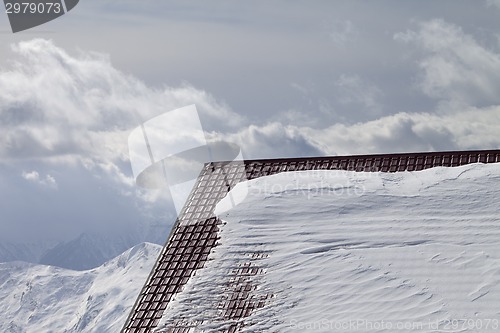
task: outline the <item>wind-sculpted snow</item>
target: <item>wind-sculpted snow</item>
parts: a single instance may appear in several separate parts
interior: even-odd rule
[[[44,332],[64,333],[77,332],[108,333],[119,332],[141,288],[161,249],[159,245],[143,243],[129,250],[112,260],[95,269],[84,271],[73,271],[55,267],[18,262],[0,263],[0,311],[2,315],[0,322],[0,332],[19,333]]]
[[[455,168],[435,168],[419,172],[379,173],[359,173],[340,171],[319,171],[284,173],[252,180],[231,190],[237,192],[243,187],[249,191],[245,201],[229,211],[222,211],[223,202],[215,212],[227,223],[222,226],[220,243],[211,254],[205,268],[196,274],[166,310],[163,322],[168,323],[175,319],[207,323],[200,326],[210,332],[215,332],[229,323],[210,320],[216,318],[217,304],[227,290],[229,272],[249,260],[250,253],[266,253],[257,260],[265,273],[254,277],[255,295],[273,295],[264,308],[257,309],[244,320],[243,332],[493,332],[500,330],[500,218],[498,214],[498,204],[500,197],[500,164],[474,164]]]

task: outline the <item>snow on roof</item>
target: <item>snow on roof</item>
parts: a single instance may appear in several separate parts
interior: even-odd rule
[[[396,172],[427,169],[438,166],[456,166],[479,162],[490,163],[500,162],[500,151],[477,151],[473,152],[456,152],[248,161],[243,164],[217,163],[206,166],[133,309],[122,332],[190,332],[195,330],[236,332],[241,331],[325,331],[430,331],[456,329],[457,321],[493,330],[499,326],[500,260],[499,254],[500,224],[495,215],[500,188],[500,168],[498,164],[488,165],[475,164],[451,169],[437,168],[421,172]],[[244,201],[232,209],[233,197],[244,197]],[[260,178],[285,171],[302,171]],[[475,331],[479,327],[465,327]],[[372,171],[395,172],[391,174]]]

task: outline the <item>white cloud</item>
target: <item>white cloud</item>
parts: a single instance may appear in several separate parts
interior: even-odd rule
[[[497,91],[500,84],[500,54],[486,48],[479,44],[471,35],[467,34],[459,27],[439,19],[421,23],[418,31],[409,31],[395,35],[395,39],[407,43],[413,43],[425,55],[418,61],[422,73],[419,85],[424,93],[445,103],[447,107],[461,107],[469,105],[495,105],[500,103],[500,96]]]
[[[75,57],[48,40],[34,39],[13,45],[10,66],[0,68],[0,170],[1,196],[7,198],[0,206],[3,216],[0,228],[1,239],[14,238],[18,240],[30,234],[32,239],[45,239],[53,237],[66,241],[84,231],[119,229],[123,231],[143,226],[148,221],[154,221],[161,215],[169,215],[168,193],[148,192],[136,187],[132,177],[128,156],[127,138],[132,129],[155,116],[186,105],[196,104],[205,130],[230,129],[240,124],[244,119],[231,111],[229,107],[206,92],[187,84],[177,87],[151,88],[139,80],[114,68],[106,55],[83,51]],[[47,194],[45,188],[58,189]]]
[[[372,121],[361,122],[354,124],[345,124],[339,123],[321,128],[306,126],[286,125],[276,122],[260,126],[253,125],[234,133],[226,133],[225,138],[240,145],[247,158],[264,158],[360,154],[423,151],[482,149],[494,149],[500,147],[500,105],[483,108],[476,108],[472,107],[459,112],[449,113],[407,113],[403,112],[388,116],[384,116]]]
[[[330,33],[330,37],[334,44],[338,46],[342,46],[354,38],[358,34],[356,28],[351,20],[335,20],[331,23],[332,25],[332,29]]]
[[[54,177],[49,174],[46,174],[45,177],[41,177],[39,173],[34,170],[30,172],[23,171],[22,176],[25,180],[38,184],[54,189],[57,189],[57,183]]]
[[[383,96],[382,90],[362,79],[359,75],[351,75],[343,74],[335,81],[336,93],[341,104],[353,104],[370,113],[380,113],[382,107],[380,100]]]
[[[487,4],[488,6],[497,7],[499,10],[500,8],[500,0],[487,0]]]
[[[33,171],[29,172],[23,172],[22,177],[27,180],[30,181],[38,182],[40,178],[39,175],[40,174],[36,171]]]
[[[228,127],[238,125],[242,118],[234,113],[208,93],[188,85],[176,88],[155,89],[148,87],[140,81],[115,69],[106,56],[93,53],[82,53],[76,58],[47,40],[37,39],[13,45],[14,61],[10,69],[0,71],[0,128],[3,138],[0,142],[0,162],[24,159],[49,161],[55,163],[77,161],[86,165],[105,166],[107,170],[116,171],[109,163],[116,164],[117,161],[127,161],[127,137],[131,129],[154,116],[185,105],[196,104],[207,128]]]
[[[227,133],[223,135],[224,139],[237,144],[241,147],[245,158],[271,158],[301,156],[316,156],[322,154],[301,132],[300,128],[289,126],[277,122],[273,122],[262,126],[252,125],[234,133]]]
[[[58,164],[79,163],[89,170],[97,168],[112,176],[115,181],[132,190],[134,185],[128,166],[126,139],[131,129],[147,119],[177,107],[193,103],[197,105],[207,129],[226,133],[228,139],[240,144],[249,158],[341,153],[369,152],[399,150],[445,149],[490,146],[497,142],[491,133],[497,129],[498,120],[493,118],[495,109],[466,108],[454,115],[438,116],[431,113],[419,114],[401,113],[351,125],[335,124],[320,130],[305,126],[289,126],[276,122],[258,126],[243,127],[244,120],[208,93],[187,85],[178,88],[152,89],[138,80],[115,69],[104,55],[85,53],[74,57],[47,40],[33,40],[14,45],[15,62],[11,69],[0,71],[0,127],[5,138],[0,143],[0,160],[6,163],[13,160],[39,160]],[[440,20],[421,24],[420,30],[397,35],[396,39],[416,44],[425,51],[425,58],[419,63],[424,73],[422,87],[426,92],[443,98],[452,99],[462,91],[471,91],[467,85],[488,87],[480,93],[487,94],[494,84],[500,70],[480,77],[473,73],[476,67],[483,67],[491,70],[500,64],[497,55],[479,46],[471,37],[464,34],[459,28]],[[381,109],[382,91],[355,75],[341,75],[335,85],[344,104],[357,104],[373,112]],[[449,65],[466,76],[470,74],[478,80],[467,81],[444,69]],[[430,68],[443,70],[442,74],[434,73]],[[466,134],[481,129],[474,137]]]
[[[255,158],[264,158],[331,155],[343,155],[358,154],[425,151],[481,149],[494,149],[500,147],[500,105],[483,108],[477,108],[473,107],[452,113],[407,113],[403,112],[388,116],[384,116],[372,121],[360,122],[352,125],[339,123],[323,128],[300,126],[284,125],[276,122],[260,126],[251,126],[236,133],[225,135],[228,139],[239,144],[248,157]]]
[[[104,224],[123,229],[146,215],[154,215],[165,210],[157,201],[168,198],[168,193],[140,191],[135,187],[128,162],[127,136],[134,127],[155,116],[185,105],[196,104],[208,135],[229,140],[241,145],[245,158],[267,158],[406,151],[494,148],[500,146],[500,107],[489,91],[496,83],[498,74],[488,72],[497,68],[498,55],[482,47],[458,28],[442,21],[433,21],[422,25],[419,31],[400,34],[396,38],[418,46],[424,57],[419,63],[422,71],[421,89],[435,98],[450,101],[460,98],[463,106],[454,112],[400,113],[388,116],[372,115],[383,108],[381,91],[360,75],[342,75],[334,87],[343,98],[338,105],[369,110],[372,114],[357,123],[348,122],[332,124],[304,111],[289,114],[291,118],[304,119],[302,123],[295,120],[295,126],[276,121],[250,126],[227,106],[205,91],[186,85],[179,87],[151,88],[135,78],[116,70],[105,56],[91,53],[73,56],[46,40],[34,40],[17,44],[13,47],[14,59],[12,66],[0,70],[0,170],[9,170],[0,176],[0,194],[15,193],[0,205],[4,218],[0,226],[2,236],[15,231],[22,236],[30,229],[35,237],[56,232],[62,238],[66,232],[74,235],[86,228],[97,228]],[[445,71],[441,74],[433,73],[431,69],[444,69],[447,65],[473,80],[464,80]],[[46,192],[41,185],[58,187],[52,196],[42,197]],[[476,100],[489,101],[490,106],[472,104]],[[327,113],[332,107],[325,102],[322,112]],[[311,116],[316,121],[306,121]]]
[[[301,128],[297,129],[307,141],[314,145],[326,154],[354,154],[391,152],[449,150],[466,149],[491,149],[500,147],[500,137],[496,134],[500,132],[500,105],[483,109],[473,108],[459,112],[447,114],[415,113],[399,113],[395,115],[386,116],[373,121],[365,122],[352,125],[336,124],[325,129],[321,130],[309,128]]]

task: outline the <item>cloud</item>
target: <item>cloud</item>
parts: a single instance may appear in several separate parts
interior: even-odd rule
[[[484,149],[496,149],[500,146],[500,96],[497,92],[500,82],[500,54],[483,46],[479,42],[456,25],[438,19],[419,23],[418,28],[394,35],[394,40],[414,47],[414,54],[418,68],[417,86],[425,95],[421,98],[429,97],[437,101],[436,107],[422,113],[414,110],[388,113],[383,103],[384,93],[377,87],[359,75],[341,74],[335,82],[336,108],[326,104],[320,111],[338,113],[339,106],[343,106],[346,116],[339,115],[333,124],[310,121],[311,112],[288,111],[283,118],[289,125],[276,122],[251,127],[232,134],[232,138],[249,151],[252,157],[262,157],[320,155],[337,155],[421,151]],[[302,85],[293,86],[303,94],[310,93]],[[357,112],[366,112],[362,117],[352,117]]]
[[[349,75],[343,74],[335,81],[336,94],[340,103],[344,105],[353,105],[367,113],[374,114],[380,114],[382,109],[382,105],[380,101],[383,96],[382,90],[362,79],[359,75]]]
[[[500,0],[487,0],[487,5],[493,7],[498,7],[496,8],[500,9]]]
[[[49,40],[35,39],[12,44],[12,53],[8,63],[2,64],[0,71],[0,168],[1,197],[6,198],[1,205],[3,218],[0,227],[2,239],[12,237],[18,240],[29,234],[38,239],[73,237],[83,231],[119,229],[126,230],[144,226],[145,221],[156,221],[162,216],[169,215],[169,223],[174,222],[168,202],[169,194],[159,191],[144,191],[135,186],[128,158],[127,138],[132,129],[157,115],[187,105],[196,104],[205,130],[232,129],[245,120],[209,93],[186,83],[178,87],[151,88],[136,78],[114,68],[108,56],[91,52],[82,52],[73,56]],[[58,189],[48,193],[44,188]]]
[[[238,131],[239,132],[219,134],[221,138],[237,144],[241,147],[245,158],[251,159],[260,158],[295,157],[302,156],[317,156],[323,153],[301,133],[301,129],[296,127],[284,125],[277,122],[273,122],[261,126],[251,125]]]
[[[491,149],[500,147],[500,139],[497,134],[500,128],[500,105],[483,109],[472,108],[468,110],[445,115],[426,113],[399,113],[395,115],[382,117],[376,120],[352,125],[336,124],[325,129],[319,130],[308,128],[297,129],[307,141],[312,143],[320,150],[327,154],[359,154],[416,151],[427,151],[469,149]]]
[[[0,144],[0,163],[24,160],[71,164],[80,163],[88,168],[100,168],[109,172],[116,180],[132,186],[128,165],[123,167],[128,161],[127,137],[132,128],[155,116],[185,105],[196,104],[206,130],[230,128],[239,125],[243,118],[235,113],[208,93],[186,84],[178,88],[166,87],[162,89],[150,88],[136,78],[119,71],[112,66],[107,56],[90,52],[74,57],[48,40],[37,39],[12,45],[14,58],[10,69],[0,71],[0,129],[2,133]]]
[[[72,157],[78,159],[91,159],[95,161],[127,160],[126,138],[131,128],[161,113],[183,106],[195,103],[207,121],[207,127],[213,127],[217,122],[229,126],[234,126],[242,118],[229,110],[223,103],[219,103],[208,93],[188,85],[176,88],[167,87],[163,89],[150,88],[137,79],[115,69],[106,56],[93,53],[83,53],[75,58],[48,40],[36,39],[13,45],[14,59],[11,69],[0,71],[0,117],[3,139],[0,143],[0,160],[37,159],[52,159],[56,161],[61,157]]]
[[[332,30],[330,33],[330,37],[334,44],[338,46],[343,46],[349,41],[356,37],[358,34],[357,30],[354,26],[353,22],[350,20],[334,20],[332,23]]]
[[[243,149],[246,158],[265,158],[361,154],[403,152],[461,150],[474,149],[495,149],[500,147],[500,138],[497,134],[500,130],[500,105],[482,108],[470,107],[461,111],[457,111],[450,113],[411,113],[401,112],[394,115],[382,116],[375,120],[360,122],[353,124],[338,123],[322,128],[308,126],[286,125],[276,122],[260,126],[253,125],[234,133],[225,133],[224,138],[240,145]]]
[[[242,146],[246,158],[263,158],[340,155],[406,152],[489,149],[498,149],[500,145],[500,105],[481,108],[471,107],[458,111],[447,113],[434,112],[412,113],[401,112],[393,115],[383,116],[375,120],[360,122],[353,124],[338,123],[322,128],[308,126],[286,125],[275,122],[260,126],[253,125],[234,133],[227,133],[224,137]]]
[[[456,106],[479,105],[483,106],[500,104],[500,96],[497,91],[500,84],[500,54],[481,46],[471,35],[465,33],[460,27],[439,19],[420,23],[418,31],[409,30],[403,33],[399,33],[394,36],[396,40],[414,45],[423,54],[423,58],[418,61],[422,73],[419,79],[419,87],[426,95],[439,100],[446,104],[445,107]]]
[[[57,183],[54,177],[49,174],[48,173],[45,177],[41,177],[39,173],[34,170],[30,172],[23,171],[22,176],[27,181],[42,185],[50,188],[57,189]]]
[[[128,159],[127,137],[131,130],[143,122],[170,110],[196,103],[207,136],[234,142],[241,146],[246,159],[410,151],[495,148],[500,146],[500,103],[490,91],[497,82],[498,55],[480,45],[458,27],[438,20],[420,24],[418,30],[395,35],[395,39],[416,47],[420,72],[419,88],[434,99],[451,103],[457,99],[452,112],[397,112],[384,116],[384,93],[361,74],[338,75],[333,88],[340,98],[333,108],[328,102],[321,104],[320,115],[300,110],[288,114],[289,118],[262,122],[258,125],[249,124],[245,118],[232,111],[230,106],[207,92],[187,84],[177,87],[151,88],[136,78],[115,69],[106,55],[83,51],[75,57],[47,40],[36,39],[14,45],[10,66],[0,69],[0,183],[0,196],[7,199],[0,202],[3,217],[0,227],[0,237],[16,237],[21,240],[29,232],[33,238],[54,237],[61,239],[89,230],[129,230],[147,229],[144,223],[164,221],[166,215],[173,223],[173,207],[167,209],[169,194],[161,191],[142,191],[135,186]],[[340,105],[350,112],[356,109],[370,110],[370,115],[364,114],[353,120],[320,116],[329,112],[339,112]],[[453,70],[458,70],[467,80],[455,76]],[[305,86],[295,86],[299,91]]]

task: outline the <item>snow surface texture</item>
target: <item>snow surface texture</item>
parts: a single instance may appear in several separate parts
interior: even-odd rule
[[[73,271],[55,267],[18,262],[0,263],[0,311],[2,315],[0,322],[0,332],[13,333],[47,333],[94,332],[118,333],[122,327],[143,284],[152,268],[161,249],[159,245],[143,243],[128,250],[119,256],[97,268],[86,271]]]
[[[500,196],[500,164],[474,164],[455,168],[435,168],[417,172],[383,173],[360,173],[340,171],[313,171],[286,173],[260,178],[235,187],[234,192],[244,189],[249,191],[246,200],[231,210],[223,212],[224,198],[216,210],[219,217],[228,223],[222,227],[220,245],[216,247],[204,269],[196,274],[166,310],[162,325],[180,318],[193,322],[204,322],[201,328],[210,333],[229,323],[214,321],[220,296],[224,294],[229,272],[240,264],[249,261],[249,252],[269,252],[269,257],[257,261],[266,272],[255,279],[259,286],[255,294],[274,294],[264,308],[256,310],[246,320],[242,332],[494,332],[500,331],[500,219],[498,208]]]

